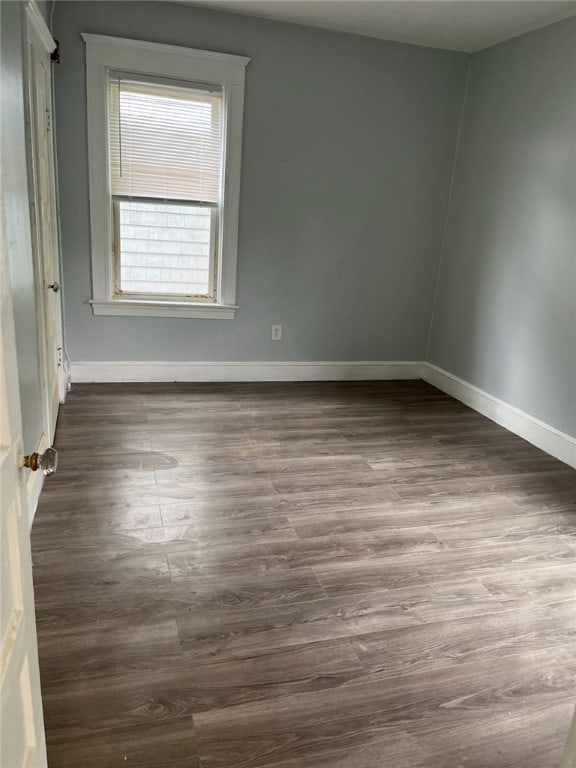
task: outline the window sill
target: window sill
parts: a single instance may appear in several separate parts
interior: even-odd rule
[[[91,300],[93,315],[118,316],[163,317],[214,319],[220,319],[229,320],[234,319],[237,306],[233,305],[214,304],[206,303],[149,301],[137,300]]]

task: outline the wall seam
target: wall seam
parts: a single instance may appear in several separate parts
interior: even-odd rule
[[[431,362],[430,357],[430,348],[434,321],[438,300],[438,296],[445,251],[445,247],[448,223],[453,196],[456,172],[459,156],[461,141],[463,122],[468,102],[469,88],[471,74],[472,62],[474,54],[471,54],[468,64],[462,97],[462,102],[459,117],[453,156],[449,187],[446,202],[444,218],[438,258],[438,266],[436,276],[433,301],[430,318],[424,357],[425,362]]]

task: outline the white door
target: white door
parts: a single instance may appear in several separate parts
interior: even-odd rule
[[[37,301],[41,369],[43,374],[45,425],[50,443],[54,435],[59,404],[64,399],[66,388],[66,377],[63,364],[60,278],[57,221],[57,212],[52,127],[52,89],[50,53],[56,45],[33,3],[27,6],[26,22],[27,36],[26,45],[27,99],[32,237],[36,275]]]
[[[24,493],[24,475],[29,471],[22,468],[22,430],[10,281],[3,278],[0,282],[0,767],[5,768],[43,768],[47,767],[36,636],[29,528]],[[10,275],[5,232],[5,214],[3,204],[0,210],[0,275]]]

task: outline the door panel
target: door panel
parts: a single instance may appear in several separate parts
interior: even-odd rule
[[[59,287],[60,279],[53,141],[52,135],[53,123],[52,117],[50,48],[54,46],[47,29],[41,35],[37,29],[38,19],[32,25],[28,17],[27,66],[28,96],[30,184],[32,203],[33,244],[36,268],[38,321],[40,344],[40,361],[44,376],[46,427],[49,441],[53,438],[60,401],[64,399],[66,384],[62,353],[61,297]]]
[[[30,540],[24,490],[25,471],[22,467],[22,434],[10,281],[1,279],[0,285],[0,600],[0,766],[8,768],[43,768],[47,765],[43,723],[35,623]],[[1,212],[0,270],[3,275],[9,274],[4,222],[4,207]]]

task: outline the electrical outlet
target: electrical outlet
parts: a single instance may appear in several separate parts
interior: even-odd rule
[[[273,325],[272,328],[272,340],[275,341],[280,341],[282,337],[282,326],[280,325]]]

